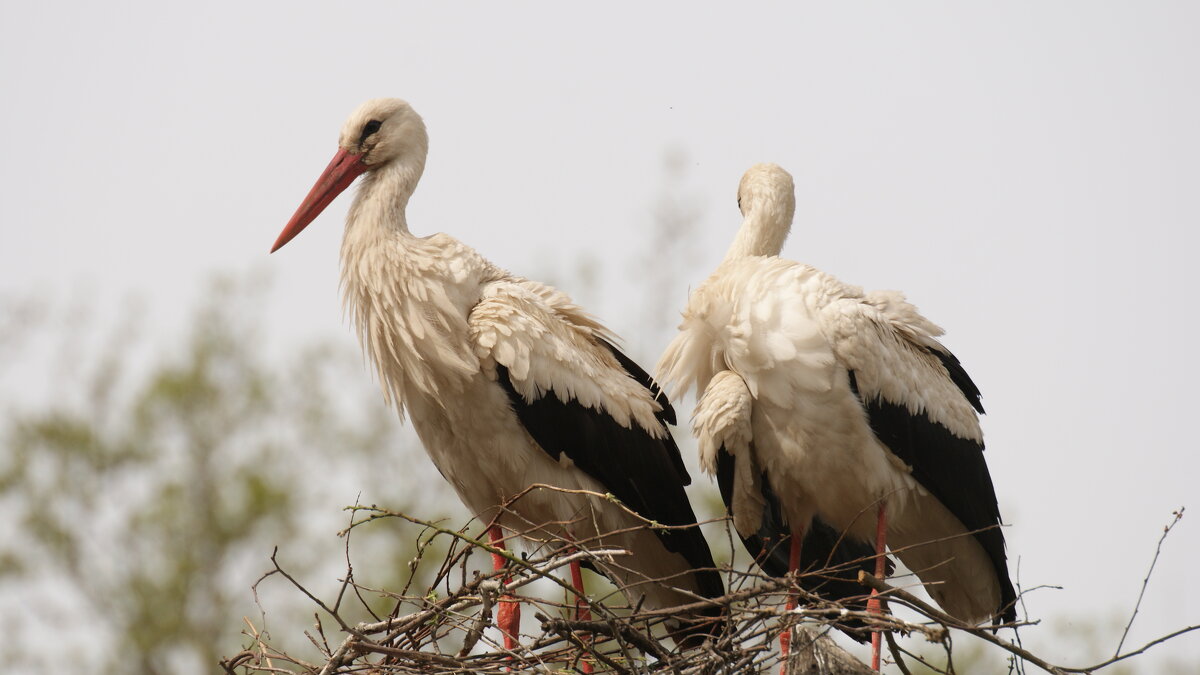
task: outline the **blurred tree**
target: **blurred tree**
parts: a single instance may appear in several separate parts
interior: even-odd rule
[[[9,619],[0,659],[40,672],[65,649],[80,651],[70,669],[153,674],[213,672],[220,657],[237,650],[240,616],[260,617],[249,587],[267,569],[274,546],[293,573],[315,573],[331,584],[348,564],[342,546],[322,542],[349,520],[339,509],[361,496],[401,510],[417,503],[422,514],[446,513],[441,480],[421,477],[427,465],[415,441],[402,436],[391,412],[384,409],[356,357],[323,344],[304,349],[293,363],[276,367],[264,356],[252,306],[262,302],[261,283],[219,281],[197,313],[184,349],[156,364],[139,363],[139,350],[123,321],[122,338],[99,350],[89,366],[72,374],[75,393],[39,408],[11,413],[3,433],[7,450],[0,459],[0,505],[7,523],[0,549],[0,593],[8,618],[21,603],[20,620]],[[393,524],[356,534],[356,576],[372,576],[375,588],[403,582],[415,535],[395,532]],[[311,622],[311,607],[287,593],[266,603],[288,625]],[[85,629],[81,639],[54,650],[44,639]],[[388,466],[404,467],[403,477],[386,470]],[[388,487],[402,481],[404,492]]]

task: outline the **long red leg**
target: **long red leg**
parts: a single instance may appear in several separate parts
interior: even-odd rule
[[[507,650],[513,650],[517,645],[517,639],[520,629],[520,601],[511,595],[505,594],[499,600],[496,618],[496,624],[503,634],[504,645]],[[488,531],[491,543],[494,547],[504,549],[503,536],[499,526],[492,526]],[[503,556],[493,553],[492,556],[494,568],[497,572],[504,568],[506,560]],[[509,580],[506,575],[502,581],[506,584]]]
[[[590,621],[592,617],[589,606],[584,595],[584,591],[585,593],[580,564],[578,560],[570,562],[570,570],[572,579],[572,583],[577,593],[575,601],[576,607],[576,619],[580,621]],[[582,660],[581,665],[583,673],[593,673],[593,666],[588,660]]]
[[[787,668],[790,651],[790,641],[792,630],[789,616],[785,620],[785,629],[781,634],[779,639],[780,643],[781,662],[779,675],[785,675]],[[804,531],[791,535],[789,554],[789,573],[794,573],[799,569],[800,554]],[[795,595],[789,592],[786,602],[786,609],[789,613],[796,607],[797,603]]]
[[[881,501],[878,508],[876,542],[875,576],[882,580],[886,578],[886,560],[884,556],[886,541],[886,502]],[[876,671],[880,670],[882,632],[872,632],[872,645],[871,668]],[[872,588],[871,597],[868,601],[868,613],[882,614],[882,603],[877,596],[879,592]]]

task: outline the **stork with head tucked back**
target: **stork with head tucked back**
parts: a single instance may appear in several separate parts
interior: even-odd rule
[[[859,547],[874,543],[882,566],[885,541],[948,614],[970,623],[1013,621],[1015,593],[1008,575],[997,500],[983,454],[980,393],[955,356],[936,339],[943,331],[924,317],[896,291],[863,292],[813,268],[779,257],[796,209],[792,177],[777,165],[759,164],[746,171],[737,194],[744,221],[721,266],[691,294],[679,332],[659,362],[658,377],[677,396],[694,385],[699,393],[694,429],[699,438],[702,468],[718,475],[736,526],[748,546],[766,524],[791,535],[794,548],[809,530],[831,527]],[[878,633],[874,634],[873,665],[878,669]]]
[[[549,535],[628,550],[632,555],[609,563],[597,560],[591,564],[625,590],[631,603],[670,608],[724,593],[705,539],[696,527],[653,531],[620,506],[606,499],[548,490],[532,490],[506,508],[500,507],[534,483],[611,495],[644,518],[668,526],[693,526],[697,521],[683,489],[691,481],[666,425],[675,422],[674,411],[652,378],[616,348],[613,336],[556,289],[506,273],[448,234],[415,237],[408,229],[406,206],[425,167],[428,143],[424,122],[405,101],[375,98],[359,107],[342,127],[336,155],[277,240],[272,252],[292,239],[361,174],[363,179],[348,215],[341,252],[343,295],[364,349],[376,369],[386,398],[403,415],[407,412],[430,457],[466,505],[483,522],[497,524],[488,531],[495,543],[503,540],[501,527],[518,533],[551,523]],[[502,603],[498,623],[511,649],[520,626],[515,603]]]

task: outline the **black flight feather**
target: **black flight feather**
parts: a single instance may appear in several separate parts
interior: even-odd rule
[[[696,518],[684,489],[688,478],[682,467],[678,449],[670,434],[656,440],[634,423],[632,428],[624,427],[604,411],[587,407],[573,399],[563,400],[555,390],[548,390],[538,399],[528,403],[513,386],[506,367],[497,364],[498,379],[521,423],[544,451],[557,460],[564,454],[581,470],[596,480],[624,504],[643,517],[664,525],[677,526],[696,525]],[[667,550],[682,555],[693,568],[700,593],[706,597],[718,597],[724,594],[724,585],[715,567],[709,547],[698,527],[654,531]],[[630,360],[609,345],[626,370],[637,369],[629,374],[657,396],[661,395],[653,381]]]
[[[859,392],[854,371],[849,371],[849,383],[868,415],[870,425],[877,438],[912,469],[912,476],[950,511],[975,538],[991,561],[1000,586],[1001,604],[996,610],[998,619],[1008,622],[1015,620],[1015,592],[1007,571],[1004,537],[1000,527],[1001,518],[993,484],[983,455],[984,447],[982,443],[958,437],[947,428],[923,414],[911,414],[905,406],[891,403],[879,397],[864,401]],[[952,380],[971,404],[982,413],[979,391],[953,355],[934,351],[950,374]]]

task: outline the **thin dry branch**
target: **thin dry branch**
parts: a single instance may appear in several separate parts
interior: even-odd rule
[[[955,619],[901,589],[893,587],[864,571],[860,571],[859,576],[860,582],[903,603],[945,627],[960,630],[991,643],[1055,675],[1066,675],[1070,673],[1091,673],[1121,661],[1145,652],[1152,647],[1184,634],[1200,629],[1200,625],[1189,626],[1154,640],[1135,651],[1109,659],[1100,663],[1083,667],[1072,667],[1055,665],[1035,655],[1022,647],[994,635],[991,628],[968,625]]]
[[[920,614],[917,623],[888,614],[879,615],[821,599],[800,587],[801,579],[831,574],[831,570],[820,570],[774,579],[755,570],[720,569],[729,591],[719,599],[694,596],[691,602],[675,608],[630,607],[623,603],[625,587],[604,598],[584,598],[596,619],[584,622],[575,618],[576,589],[557,575],[569,563],[589,561],[600,569],[618,567],[626,551],[601,546],[604,537],[568,541],[552,533],[572,529],[565,523],[526,523],[524,530],[513,533],[535,541],[533,549],[522,556],[465,532],[401,513],[375,507],[354,506],[348,531],[383,518],[398,518],[421,527],[416,557],[408,566],[413,572],[430,550],[446,551],[431,583],[407,581],[400,593],[366,587],[355,580],[347,547],[347,572],[334,602],[323,602],[284,569],[272,553],[273,569],[262,577],[281,576],[336,622],[345,636],[332,650],[319,620],[311,640],[323,662],[315,665],[277,650],[249,623],[247,649],[220,663],[226,673],[302,672],[323,675],[338,673],[454,673],[553,672],[577,668],[584,659],[600,671],[640,675],[644,673],[698,674],[760,672],[778,665],[776,639],[786,626],[812,639],[794,641],[792,670],[814,662],[818,673],[857,673],[866,666],[852,659],[828,657],[836,648],[827,634],[831,628],[851,622],[867,631],[885,631],[898,670],[909,673],[901,654],[925,663],[898,645],[892,634],[917,635],[940,646],[952,659],[951,629],[965,631],[1046,671],[1060,675],[1094,672],[1198,627],[1188,627],[1106,662],[1085,668],[1058,666],[980,627],[965,625],[904,590],[863,573],[864,597],[871,588]],[[563,592],[561,599],[521,598],[538,624],[510,651],[503,648],[490,618],[497,599],[539,581]],[[722,631],[698,648],[682,649],[666,638],[667,623],[682,613],[710,610],[715,606],[723,609],[725,621]],[[351,614],[373,616],[363,606],[372,595],[392,598],[396,604],[388,619],[352,620]],[[503,570],[479,569],[479,555],[495,554],[507,563]],[[800,598],[800,606],[788,612],[783,605],[788,593]],[[642,518],[638,529],[668,529]],[[433,539],[448,537],[449,547],[431,547]],[[671,579],[641,579],[634,583],[671,583]],[[608,496],[582,491],[569,491],[601,498]],[[733,545],[726,518],[726,539]],[[1032,625],[1022,621],[1004,627]],[[954,672],[951,660],[943,672]]]
[[[1126,638],[1136,618],[1147,587],[1161,553],[1163,544],[1173,528],[1179,523],[1184,515],[1185,506],[1172,513],[1173,517],[1171,522],[1165,526],[1161,535],[1158,540],[1152,561],[1144,579],[1135,605],[1128,622],[1125,627],[1114,654],[1114,658],[1119,657]]]

